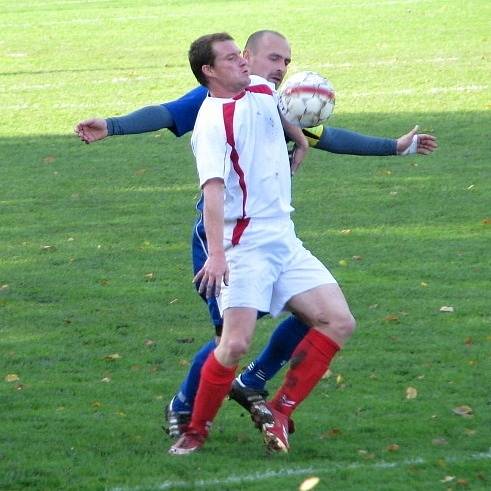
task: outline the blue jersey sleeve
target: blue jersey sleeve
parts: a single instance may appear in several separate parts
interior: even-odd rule
[[[203,86],[199,86],[187,93],[183,96],[176,100],[169,102],[163,104],[171,114],[174,122],[174,125],[168,128],[177,136],[181,136],[193,130],[197,115],[200,108],[208,93],[208,89]]]

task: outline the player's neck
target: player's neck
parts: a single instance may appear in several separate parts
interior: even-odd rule
[[[217,84],[210,84],[208,88],[211,96],[217,98],[235,98],[243,94],[245,87],[227,87]]]

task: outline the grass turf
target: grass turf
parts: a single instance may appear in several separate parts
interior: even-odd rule
[[[0,2],[1,21],[0,160],[1,205],[0,238],[0,363],[1,370],[0,489],[296,489],[311,474],[321,479],[316,489],[370,490],[488,489],[491,428],[489,412],[490,337],[489,248],[489,43],[485,20],[490,8],[486,2],[394,1],[311,4],[248,2],[125,2],[28,1]],[[168,444],[159,429],[162,406],[175,391],[195,350],[210,336],[207,315],[191,286],[189,243],[197,185],[188,138],[177,140],[167,132],[111,139],[86,147],[70,135],[71,127],[86,116],[122,114],[146,104],[162,102],[195,85],[186,61],[187,46],[200,33],[228,29],[242,44],[251,30],[267,27],[286,33],[293,46],[292,72],[307,68],[327,74],[337,89],[337,109],[330,124],[382,136],[400,136],[416,123],[439,136],[440,150],[429,158],[363,158],[312,152],[294,183],[295,219],[299,235],[339,278],[360,328],[333,366],[333,375],[323,381],[295,416],[299,430],[292,438],[292,453],[284,458],[265,458],[257,433],[239,408],[228,402],[217,419],[212,437],[202,453],[183,460],[166,456]],[[260,321],[253,354],[265,343],[275,322]],[[467,404],[474,410],[471,416],[458,416],[453,410]],[[416,398],[408,399],[406,389],[416,388]],[[441,306],[452,306],[455,312],[440,312]]]

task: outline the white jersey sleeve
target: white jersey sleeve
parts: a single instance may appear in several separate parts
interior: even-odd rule
[[[215,178],[219,178],[225,181],[228,175],[230,168],[230,147],[227,142],[222,113],[222,104],[212,98],[207,98],[203,104],[198,114],[191,141],[192,149],[195,156],[199,178],[200,187],[203,187],[208,180]]]

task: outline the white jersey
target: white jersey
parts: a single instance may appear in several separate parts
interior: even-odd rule
[[[291,186],[289,158],[283,130],[277,107],[276,94],[271,84],[261,77],[252,76],[250,86],[241,94],[232,99],[207,97],[199,110],[191,141],[197,164],[200,186],[213,178],[223,178],[225,187],[224,218],[227,225],[235,221],[239,229],[246,227],[250,219],[261,218],[288,218],[293,209],[291,205]]]

